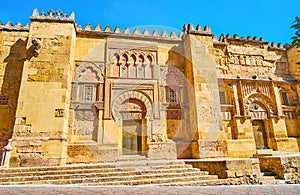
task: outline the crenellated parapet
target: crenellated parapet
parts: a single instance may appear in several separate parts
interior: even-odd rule
[[[55,10],[50,10],[46,13],[47,12],[41,12],[40,14],[36,8],[33,11],[31,18],[30,16],[31,21],[47,21],[64,22],[69,22],[74,23],[75,21],[75,16],[74,12],[71,12],[71,14],[69,16],[61,11],[60,10],[54,11]]]
[[[210,26],[205,26],[203,30],[200,24],[198,24],[195,29],[193,25],[194,24],[187,24],[189,25],[184,24],[183,28],[183,32],[185,32],[187,34],[203,35],[205,36],[206,35],[210,36],[214,35],[212,34]]]
[[[24,26],[19,22],[14,25],[13,26],[12,22],[8,21],[6,24],[2,24],[1,20],[0,22],[0,31],[29,31],[29,24],[27,24]]]
[[[229,34],[226,35],[226,36],[223,34],[221,34],[218,40],[216,36],[213,36],[214,45],[215,44],[224,45],[232,43],[237,42],[242,45],[253,44],[259,45],[263,48],[265,48],[271,50],[286,50],[290,48],[292,46],[288,44],[283,45],[282,43],[280,43],[276,44],[275,42],[269,43],[271,42],[267,42],[261,37],[259,38],[256,36],[251,37],[251,36],[244,37],[244,36],[239,37],[239,35],[235,34],[232,36]]]
[[[149,38],[164,39],[177,40],[181,40],[183,36],[182,32],[177,33],[173,31],[169,33],[168,34],[166,30],[164,30],[160,33],[155,28],[151,33],[147,28],[141,29],[137,27],[132,30],[127,27],[123,30],[118,26],[117,25],[114,29],[109,26],[105,26],[103,29],[98,23],[93,29],[91,25],[92,24],[87,24],[84,28],[80,25],[77,26],[77,32],[87,34],[95,34],[123,36],[127,36],[139,38]]]

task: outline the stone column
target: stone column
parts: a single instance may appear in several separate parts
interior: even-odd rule
[[[237,85],[235,84],[232,85],[233,89],[234,101],[236,111],[235,114],[239,116],[241,115],[240,110],[239,100],[238,93]]]
[[[278,116],[284,116],[284,113],[283,113],[281,100],[278,87],[272,82],[272,88],[275,98],[276,107],[278,112]]]
[[[102,119],[103,117],[103,111],[101,108],[98,113],[98,131],[97,142],[100,144],[104,142],[104,138],[103,123]]]

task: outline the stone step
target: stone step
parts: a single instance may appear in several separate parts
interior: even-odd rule
[[[191,165],[185,164],[187,165],[164,165],[158,166],[160,165],[155,166],[151,166],[151,168],[156,169],[166,168],[170,169],[183,168],[193,168],[193,166]]]
[[[199,180],[185,181],[177,180],[176,182],[170,181],[168,180],[170,179],[165,179],[163,180],[158,181],[160,182],[155,181],[143,180],[121,181],[123,182],[107,182],[98,184],[92,183],[84,183],[84,186],[92,186],[99,185],[112,186],[129,185],[133,185],[154,186],[197,186],[218,185],[222,185],[227,181],[224,179],[209,179],[207,180],[203,179]]]
[[[273,172],[265,171],[261,173],[264,175],[262,176],[273,176],[274,178],[274,173]]]
[[[164,185],[167,183],[173,183],[177,185],[188,185],[189,182],[204,181],[201,183],[211,183],[210,180],[218,180],[218,175],[211,175],[206,171],[202,171],[184,163],[184,161],[168,160],[150,160],[143,157],[138,157],[140,160],[127,160],[135,157],[132,156],[128,157],[124,155],[121,160],[113,163],[83,164],[61,166],[43,167],[30,167],[24,168],[2,169],[0,171],[0,185],[9,185],[34,184],[38,185],[47,184],[65,184],[88,185]]]
[[[271,155],[274,153],[273,149],[262,149],[260,150],[256,150],[256,154],[271,154]]]
[[[193,168],[193,166],[192,165],[182,164],[161,164],[163,165],[157,164],[150,164],[147,162],[142,162],[138,161],[140,162],[116,162],[115,165],[118,168],[131,168],[133,167],[137,169],[150,169],[148,168],[158,169],[165,168],[163,169],[170,168],[168,169],[183,168]]]
[[[5,173],[1,173],[0,178],[0,179],[6,177],[29,176],[34,176],[38,175],[41,176],[58,174],[58,173],[62,175],[63,174],[67,175],[70,174],[86,174],[95,173],[112,174],[120,172],[122,172],[125,174],[134,174],[132,173],[142,174],[145,172],[168,173],[166,172],[182,172],[195,171],[203,175],[208,175],[208,171],[200,171],[200,169],[190,168],[182,167],[184,168],[169,169],[171,168],[162,169],[164,168],[158,169],[146,169],[137,171],[135,168],[116,168],[96,169],[88,169],[68,170],[63,170],[59,172],[55,171],[56,170],[46,171],[42,171],[36,172],[38,171],[30,172],[14,172],[10,173],[10,172]]]
[[[28,175],[24,176],[8,177],[2,177],[1,175],[0,182],[0,183],[8,181],[8,180],[12,182],[25,181],[32,180],[30,181],[40,180],[38,181],[45,180],[67,179],[88,178],[103,178],[104,180],[108,179],[113,181],[117,178],[122,177],[126,178],[132,176],[138,178],[145,178],[152,177],[150,178],[165,177],[187,176],[199,175],[197,176],[204,175],[208,175],[206,174],[201,172],[195,169],[196,170],[192,170],[186,171],[187,170],[178,171],[174,170],[174,172],[154,171],[156,170],[141,171],[135,172],[137,171],[124,171],[116,172],[94,173],[84,173],[78,174],[80,173],[72,174],[61,174],[61,173],[50,175],[43,175],[39,174],[33,175],[28,176]]]
[[[274,180],[266,180],[260,181],[260,184],[263,185],[278,184],[286,184],[286,181],[284,180],[276,179]]]
[[[276,180],[274,176],[264,176],[260,179],[263,181],[267,181]]]
[[[192,169],[192,165],[188,165],[186,164],[182,161],[164,161],[156,160],[158,161],[150,160],[141,160],[137,161],[138,160],[134,161],[117,161],[115,164],[116,167],[152,167],[159,167],[157,168],[163,167],[167,167],[167,166],[171,168],[180,167],[191,167]]]
[[[24,167],[18,168],[0,169],[0,174],[10,172],[8,173],[17,172],[25,172],[42,171],[50,171],[50,170],[54,171],[69,170],[88,169],[93,169],[100,168],[98,169],[105,168],[115,168],[115,164],[101,163],[99,164],[80,164],[70,165],[56,166],[38,167]]]
[[[147,160],[147,157],[142,155],[123,155],[119,157],[118,157],[117,161],[136,161],[143,160]]]
[[[116,177],[113,181],[111,177],[103,178],[85,178],[67,179],[49,180],[51,179],[45,180],[30,181],[8,182],[4,182],[0,184],[3,185],[27,185],[36,184],[34,185],[41,184],[55,184],[60,185],[65,184],[88,185],[135,185],[164,184],[174,182],[172,183],[181,182],[195,181],[212,180],[217,180],[218,177],[214,175],[192,176],[186,176],[170,177],[172,178],[166,177],[154,177],[149,175],[149,177],[145,178],[146,177],[130,176],[124,176]]]
[[[227,179],[212,179],[208,180],[200,180],[192,181],[176,182],[172,182],[158,185],[161,186],[204,186],[211,185],[209,186],[216,185],[223,185],[227,183]]]
[[[253,154],[253,158],[256,158],[268,156],[272,156],[274,154]]]
[[[153,161],[148,161],[148,165],[151,166],[155,166],[170,165],[180,165],[185,166],[189,166],[191,165],[187,165],[184,161],[175,160],[177,161],[172,160],[174,161],[160,160],[151,160]]]

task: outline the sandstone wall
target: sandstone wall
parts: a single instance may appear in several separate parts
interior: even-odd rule
[[[21,83],[21,77],[24,64],[27,57],[26,48],[27,43],[28,39],[28,26],[24,27],[19,24],[15,26],[8,22],[6,25],[0,25],[0,148],[7,144],[7,140],[12,137],[18,98],[19,96],[19,90]]]
[[[66,23],[61,17],[53,18],[53,13],[49,12],[49,17],[47,21],[34,10],[31,23],[26,47],[28,55],[22,73],[22,83],[19,96],[12,144],[13,148],[10,164],[12,166],[22,166],[53,165],[64,164],[66,160],[66,143],[68,127],[68,113],[70,102],[72,73],[74,65],[75,33],[74,22],[71,18]]]

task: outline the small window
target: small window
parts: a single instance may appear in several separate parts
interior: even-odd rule
[[[219,92],[220,102],[220,104],[226,104],[226,101],[225,92]]]
[[[172,104],[177,103],[177,96],[176,98],[177,94],[176,96],[176,91],[172,89],[170,89],[169,94],[170,103],[174,103]]]
[[[0,105],[7,105],[8,103],[8,96],[6,95],[0,95]]]
[[[92,102],[93,100],[93,86],[85,86],[84,91],[84,102]]]
[[[282,93],[281,91],[282,103],[284,105],[289,105],[288,97],[286,92],[284,90]]]

